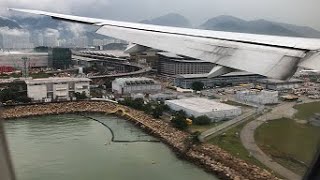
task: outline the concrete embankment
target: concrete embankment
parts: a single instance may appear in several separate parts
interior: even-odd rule
[[[2,110],[2,118],[9,119],[23,117],[45,115],[50,115],[68,113],[82,113],[86,112],[111,114],[115,113],[127,119],[148,133],[158,137],[161,141],[165,143],[175,152],[181,157],[186,159],[203,168],[207,171],[213,173],[222,179],[232,179],[236,180],[243,179],[258,179],[267,180],[278,179],[271,174],[271,173],[256,166],[249,164],[244,161],[232,156],[227,152],[214,145],[205,144],[189,146],[185,143],[190,134],[176,129],[169,124],[161,120],[155,119],[139,111],[134,110],[124,106],[107,102],[79,101],[81,102],[69,102],[22,106],[7,107]]]

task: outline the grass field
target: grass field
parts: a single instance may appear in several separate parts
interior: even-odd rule
[[[298,110],[298,111],[295,115],[296,118],[299,119],[303,120],[307,120],[311,117],[312,117],[314,113],[320,113],[320,102],[311,102],[313,103],[309,103],[298,105],[297,104],[294,108]]]
[[[215,137],[209,140],[207,143],[209,143],[217,145],[221,148],[227,151],[233,155],[239,158],[248,162],[256,165],[263,168],[267,169],[265,166],[253,157],[249,155],[249,153],[242,144],[240,138],[240,132],[247,122],[245,122],[235,127],[230,129],[223,134]]]
[[[275,161],[290,169],[298,174],[303,175],[307,167],[306,165],[309,165],[312,160],[320,141],[320,127],[316,127],[306,124],[300,124],[291,119],[283,118],[278,120],[274,120],[264,124],[262,126],[258,127],[255,133],[255,138],[258,145],[264,152],[272,156]],[[307,113],[299,113],[306,117]]]
[[[209,125],[197,125],[193,124],[189,126],[189,128],[191,131],[192,132],[197,132],[195,131],[203,132],[207,130],[215,127],[220,125],[226,121],[220,121],[222,122],[212,123]]]

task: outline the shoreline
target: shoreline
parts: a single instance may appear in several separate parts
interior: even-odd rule
[[[4,119],[24,118],[33,116],[50,115],[77,113],[96,113],[113,114],[127,120],[147,133],[156,137],[162,142],[166,144],[179,158],[185,159],[221,179],[232,179],[236,180],[245,179],[263,179],[267,180],[278,179],[268,171],[254,165],[249,164],[242,160],[233,156],[215,145],[207,144],[194,145],[188,148],[184,141],[189,137],[188,133],[179,130],[173,127],[168,123],[158,119],[155,119],[141,112],[122,105],[116,104],[110,102],[90,101],[77,101],[75,102],[66,102],[42,104],[24,105],[5,107],[2,109],[1,116]]]

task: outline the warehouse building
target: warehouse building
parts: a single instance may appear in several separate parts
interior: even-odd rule
[[[288,80],[286,81],[274,79],[258,79],[256,83],[262,87],[266,89],[278,91],[281,91],[290,90],[294,88],[299,88],[304,83],[303,80],[293,78],[293,79]]]
[[[238,107],[225,104],[204,98],[186,98],[188,99],[169,100],[165,101],[165,105],[166,103],[172,110],[177,111],[182,110],[186,112],[188,116],[192,116],[196,117],[205,115],[212,119],[212,121],[219,121],[233,118],[241,114],[242,113],[240,108]]]
[[[173,99],[177,99],[177,97],[178,97],[176,93],[167,93],[163,92],[165,93],[159,93],[150,95],[149,98],[154,101],[163,101]]]
[[[158,82],[152,79],[143,77],[138,77],[140,78],[119,78],[115,79],[112,83],[112,92],[123,95],[123,94],[140,93],[155,93],[161,91],[161,84]]]
[[[238,91],[235,96],[236,100],[241,101],[239,102],[258,104],[263,105],[274,104],[278,103],[279,96],[278,91],[273,91],[261,90],[263,91],[255,90],[248,90],[244,91]]]
[[[191,58],[187,57],[179,56],[178,55],[166,52],[159,52],[158,55],[159,55],[158,68],[158,73],[160,74],[172,76],[179,74],[196,74],[209,73],[215,65],[209,62],[204,61]]]
[[[32,99],[32,101],[36,101],[47,102],[63,100],[70,100],[75,98],[75,93],[85,93],[88,98],[90,95],[90,82],[91,80],[87,78],[43,78],[41,79],[29,79],[25,81],[27,85],[27,91],[28,97]]]
[[[211,78],[207,78],[208,74],[183,74],[177,75],[174,81],[175,86],[187,89],[191,88],[193,83],[196,82],[202,82],[206,88],[207,87],[224,86],[230,85],[234,86],[235,85],[248,83],[252,83],[259,79],[264,78],[266,78],[264,76],[256,74],[245,72],[232,72],[227,74],[216,77]]]

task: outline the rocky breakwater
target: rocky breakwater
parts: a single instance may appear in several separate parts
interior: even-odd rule
[[[81,102],[69,102],[22,106],[17,106],[4,108],[2,112],[2,117],[8,119],[31,116],[46,115],[69,113],[93,112],[110,114],[116,112],[147,132],[159,138],[162,142],[166,143],[169,147],[181,157],[186,159],[205,169],[206,171],[211,172],[223,179],[232,179],[236,180],[243,179],[250,179],[254,180],[258,179],[267,180],[278,179],[269,172],[258,167],[247,163],[246,162],[235,157],[215,145],[204,144],[198,145],[188,145],[187,140],[190,135],[186,132],[180,131],[171,126],[170,124],[160,120],[154,119],[140,111],[134,110],[124,106],[107,102],[79,101]]]

